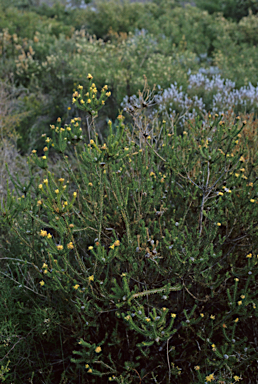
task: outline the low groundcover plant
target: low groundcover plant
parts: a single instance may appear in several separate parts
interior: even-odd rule
[[[105,142],[101,142],[94,125],[98,112],[111,94],[105,85],[99,92],[90,73],[87,90],[79,85],[72,97],[72,103],[89,115],[88,132],[82,130],[80,117],[63,126],[60,118],[51,128],[52,135],[45,138],[45,146],[40,157],[34,149],[28,159],[31,176],[24,184],[10,175],[16,191],[10,191],[1,206],[1,311],[1,380],[6,382],[57,383],[187,383],[216,383],[254,382],[258,374],[257,368],[258,348],[256,340],[257,312],[258,239],[256,234],[258,207],[256,133],[250,147],[247,133],[253,122],[232,115],[208,114],[205,121],[197,119],[188,124],[180,135],[170,121],[148,118],[149,92],[140,95],[143,101],[139,108],[127,109],[132,123],[125,126],[123,114],[118,115],[116,122],[108,121],[109,133]],[[49,171],[49,164],[54,155],[63,160],[62,176]],[[38,166],[44,174],[41,180],[34,176]]]

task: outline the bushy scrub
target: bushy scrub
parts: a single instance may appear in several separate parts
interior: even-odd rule
[[[133,123],[126,126],[123,114],[118,115],[116,125],[108,121],[109,133],[104,142],[95,130],[95,118],[111,96],[107,85],[98,90],[90,73],[87,86],[79,85],[73,93],[72,104],[88,115],[90,123],[87,133],[81,128],[81,118],[74,118],[65,126],[60,119],[51,127],[51,135],[46,136],[42,156],[33,150],[28,160],[32,176],[22,183],[12,178],[17,194],[10,192],[1,207],[1,226],[4,230],[1,241],[1,342],[2,368],[0,372],[6,383],[31,381],[36,382],[104,383],[109,382],[126,383],[143,382],[173,383],[236,382],[240,380],[254,382],[257,375],[257,348],[255,335],[257,324],[257,265],[258,243],[256,234],[257,218],[257,121],[244,120],[233,114],[209,114],[203,121],[195,119],[180,136],[171,122],[148,116],[148,108],[153,102],[152,94],[146,87],[139,97],[140,107],[134,106],[127,109]],[[50,155],[53,150],[64,166],[60,172],[49,172]],[[33,175],[39,167],[44,174],[38,178]]]

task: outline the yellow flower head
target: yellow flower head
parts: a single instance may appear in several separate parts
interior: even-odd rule
[[[87,79],[91,80],[92,78],[93,80],[93,76],[89,73],[87,77]]]
[[[176,314],[172,313],[171,316],[172,318],[176,318]]]
[[[114,246],[119,246],[120,245],[120,241],[118,240],[117,239],[114,243]]]
[[[74,198],[76,198],[77,194],[77,192],[74,192],[73,195]]]
[[[46,158],[46,156],[42,156],[42,159],[45,160]]]
[[[40,236],[45,237],[47,236],[47,231],[43,230],[41,230],[40,235]]]
[[[73,249],[74,247],[73,243],[71,242],[67,244],[67,248],[69,249]]]
[[[61,245],[57,245],[57,249],[61,251],[62,249],[63,251],[63,246]]]
[[[39,284],[42,286],[46,283],[42,280],[42,282],[41,280]]]
[[[211,315],[210,317],[213,321],[215,319],[215,315]]]
[[[59,189],[56,189],[55,192],[57,195],[59,193]]]
[[[76,290],[79,288],[79,284],[76,284],[76,285],[72,287]]]
[[[49,232],[47,235],[48,240],[49,239],[53,237],[52,236]]]
[[[101,348],[99,345],[98,347],[96,347],[95,351],[96,353],[100,353],[102,349]]]
[[[89,277],[89,281],[94,281],[94,276],[92,275],[90,276]]]

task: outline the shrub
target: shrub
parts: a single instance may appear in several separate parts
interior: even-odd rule
[[[105,383],[110,380],[119,383],[132,383],[138,380],[149,382],[200,383],[215,380],[228,383],[242,379],[252,383],[257,376],[257,353],[254,336],[257,325],[257,263],[258,245],[256,233],[257,219],[257,121],[244,120],[231,114],[206,116],[205,121],[193,121],[180,136],[172,124],[154,117],[148,118],[146,111],[153,102],[152,95],[146,87],[139,97],[141,105],[128,109],[134,125],[126,126],[122,114],[118,115],[116,127],[109,121],[109,134],[105,142],[101,142],[94,125],[98,112],[110,95],[106,86],[99,93],[89,73],[89,87],[78,86],[73,95],[73,103],[89,116],[88,132],[83,131],[78,117],[62,127],[60,118],[51,128],[53,137],[45,137],[44,156],[38,156],[35,150],[28,159],[32,177],[24,183],[14,182],[17,193],[9,193],[1,207],[1,226],[6,232],[2,240],[1,273],[2,295],[1,328],[4,340],[1,345],[3,358],[2,374],[7,382],[32,380],[48,382]],[[48,171],[52,150],[59,154],[63,164],[63,174]],[[44,174],[37,180],[33,175],[37,165]]]

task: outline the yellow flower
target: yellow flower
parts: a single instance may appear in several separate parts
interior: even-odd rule
[[[45,237],[47,236],[47,231],[43,230],[41,230],[40,235],[40,236]]]
[[[202,313],[199,315],[202,317],[204,317],[204,314]]]
[[[43,182],[44,184],[48,185],[48,179],[44,179]]]
[[[114,246],[119,246],[120,245],[120,241],[118,240],[117,239],[114,243]]]
[[[99,345],[98,347],[96,347],[95,351],[96,353],[100,353],[102,349],[101,348]]]
[[[42,159],[45,160],[46,158],[46,156],[42,156]]]
[[[211,315],[210,317],[213,321],[215,319],[215,315]]]
[[[89,281],[94,281],[94,276],[92,275],[90,276],[89,277]]]
[[[59,178],[59,180],[58,181],[62,183],[64,182],[64,178]]]
[[[37,203],[38,207],[40,205],[42,205],[42,201],[40,200],[38,200]]]
[[[210,376],[206,376],[206,380],[207,382],[211,382],[211,381],[215,380],[214,375],[212,374],[208,375]]]
[[[239,177],[239,174],[237,173],[234,174],[236,175],[234,176]]]
[[[88,250],[92,250],[93,248],[93,246],[89,246],[88,249]]]
[[[200,366],[196,366],[193,368],[197,371],[200,370]]]
[[[32,153],[35,154],[37,152],[34,148],[34,150],[32,150]]]
[[[237,278],[233,279],[237,282],[240,280]]]
[[[76,290],[79,288],[79,284],[76,284],[76,285],[72,287]]]
[[[115,245],[113,244],[108,248],[114,249]]]
[[[242,295],[240,296],[242,300],[243,299],[245,298],[245,295]]]
[[[105,101],[103,99],[102,101],[102,105],[105,105]]]
[[[163,307],[162,310],[165,311],[168,309],[165,307]]]
[[[39,184],[38,188],[41,189],[43,188],[42,184]]]
[[[108,97],[112,96],[111,95],[111,92],[107,92],[106,95]]]
[[[217,226],[221,226],[221,222],[220,224],[218,221]]]
[[[239,320],[239,318],[236,318],[234,321],[236,324]]]
[[[63,246],[61,245],[57,245],[57,249],[61,251],[62,249],[63,251]]]
[[[69,226],[70,228],[74,228],[74,224],[70,224]]]
[[[242,301],[241,300],[239,301],[238,302],[239,307],[241,304],[242,306]]]
[[[147,317],[145,320],[148,322],[152,321],[151,320],[151,319]]]
[[[91,99],[88,99],[87,102],[89,105],[91,103]]]
[[[240,159],[241,162],[245,162],[245,160],[243,156],[241,156]]]
[[[48,137],[47,138],[45,141],[48,143],[49,143],[51,139]]]
[[[250,202],[253,203],[256,201],[254,199],[250,199]]]
[[[172,318],[176,318],[176,314],[172,313],[171,316]]]
[[[77,194],[77,192],[74,192],[73,195],[74,198],[76,198]]]
[[[56,189],[55,192],[57,195],[59,193],[59,189]]]
[[[218,195],[223,196],[223,193],[221,192],[219,192]]]
[[[45,274],[49,273],[48,272],[48,270],[46,269],[42,272]]]
[[[86,363],[85,368],[89,368],[89,364],[87,364]]]
[[[42,268],[48,268],[48,265],[45,263],[43,263]]]
[[[73,249],[74,247],[73,243],[71,241],[69,244],[68,242],[67,248],[69,249]]]
[[[42,282],[41,280],[39,284],[42,286],[46,283],[42,280]]]
[[[48,151],[48,147],[44,147],[43,150],[44,152]]]
[[[89,368],[88,373],[92,373],[92,369],[90,369]]]
[[[155,173],[154,172],[150,172],[150,176],[155,176]]]
[[[245,257],[248,258],[252,258],[252,253],[250,253]]]
[[[87,77],[87,79],[91,80],[92,78],[93,80],[93,76],[89,73]]]
[[[108,86],[106,85],[104,85],[103,89],[106,90],[108,89]]]
[[[239,380],[240,382],[241,377],[240,377],[236,375],[232,378],[234,378],[234,380],[238,382]]]
[[[47,236],[48,239],[52,238],[52,236],[49,232]]]

